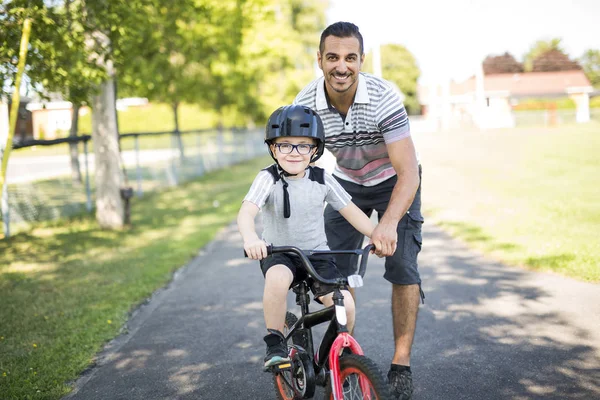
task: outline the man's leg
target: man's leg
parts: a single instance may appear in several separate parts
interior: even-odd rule
[[[392,364],[410,366],[410,359],[411,351],[415,330],[420,298],[420,294],[419,285],[402,285],[392,284],[392,311],[394,335],[395,349]]]
[[[421,281],[419,275],[417,258],[421,249],[422,239],[421,229],[423,221],[421,212],[420,185],[411,206],[398,225],[398,246],[394,255],[386,258],[386,271],[384,277],[392,283],[392,314],[394,334],[394,353],[388,375],[388,379],[395,397],[402,400],[411,400],[413,391],[412,372],[410,367],[411,361],[411,350],[415,333],[419,303],[422,293],[420,286]],[[386,203],[384,208],[376,207],[380,218],[387,207]]]

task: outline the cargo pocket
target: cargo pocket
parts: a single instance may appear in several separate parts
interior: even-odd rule
[[[422,240],[421,227],[424,221],[423,217],[419,210],[408,211],[408,225],[406,230],[404,233],[404,241],[403,258],[412,263],[416,264],[418,255],[421,250],[422,244]]]
[[[409,225],[414,227],[420,230],[422,225],[424,221],[424,218],[421,213],[420,210],[408,210],[407,214],[409,218]]]

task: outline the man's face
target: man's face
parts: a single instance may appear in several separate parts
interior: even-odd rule
[[[346,37],[342,38],[334,36],[328,36],[324,41],[324,48],[322,53],[318,51],[318,64],[324,75],[328,90],[330,89],[338,93],[345,93],[349,91],[356,91],[356,83],[360,69],[364,60],[364,55],[361,56],[359,42],[357,38],[353,37]]]

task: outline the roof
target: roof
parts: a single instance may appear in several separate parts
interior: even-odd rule
[[[538,72],[498,74],[484,75],[484,88],[485,92],[507,92],[512,96],[560,95],[571,93],[591,92],[593,89],[583,70],[573,70],[572,71]],[[474,76],[465,81],[458,83],[452,82],[450,88],[450,94],[455,95],[467,94],[471,92],[475,92],[476,80]]]

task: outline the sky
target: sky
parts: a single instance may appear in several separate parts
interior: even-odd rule
[[[536,41],[562,38],[561,46],[572,59],[578,58],[588,49],[600,50],[600,0],[594,0],[435,0],[330,0],[331,5],[327,15],[327,24],[339,21],[350,21],[358,26],[363,36],[366,53],[377,42],[382,44],[395,43],[403,45],[414,55],[421,70],[420,84],[441,83],[451,79],[461,81],[475,74],[476,68],[487,55],[500,55],[507,51],[520,61]]]

